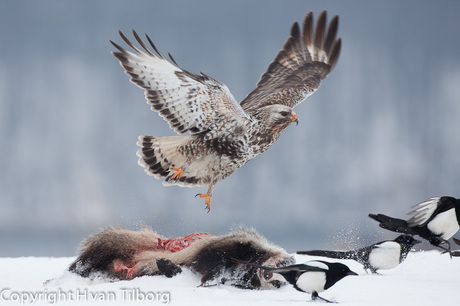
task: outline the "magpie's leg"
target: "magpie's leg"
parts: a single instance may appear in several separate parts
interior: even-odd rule
[[[452,255],[451,248],[449,241],[442,239],[441,242],[441,244],[443,244],[447,245],[447,248],[440,245],[438,245],[438,247],[444,250],[446,250],[440,254],[449,253],[451,259],[452,259]]]
[[[314,291],[311,296],[312,300],[320,299],[321,300],[328,303],[335,303],[337,302],[330,301],[324,298],[320,297],[316,291]]]
[[[382,274],[378,273],[376,268],[372,267],[370,268],[369,268],[372,274],[375,274],[380,275]],[[367,270],[366,271],[367,273]]]

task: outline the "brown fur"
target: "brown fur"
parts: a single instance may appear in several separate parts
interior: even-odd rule
[[[234,259],[272,267],[282,266],[293,263],[293,260],[285,250],[272,244],[253,230],[240,228],[228,234],[220,236],[207,235],[194,242],[189,246],[177,252],[166,251],[158,245],[158,239],[165,240],[168,239],[147,228],[138,231],[134,231],[118,227],[106,229],[95,235],[88,238],[82,243],[80,255],[68,269],[84,277],[90,277],[99,273],[118,279],[127,279],[147,275],[164,275],[171,277],[180,272],[180,266],[188,268],[201,275],[201,285],[208,285],[219,281],[224,282],[228,281],[233,285],[246,288],[269,288],[278,287],[283,280],[276,274],[266,278],[259,273],[259,269],[238,263]]]

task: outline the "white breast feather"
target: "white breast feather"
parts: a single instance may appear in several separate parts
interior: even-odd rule
[[[307,272],[302,274],[299,278],[297,282],[297,286],[304,291],[308,293],[316,292],[320,292],[324,291],[324,286],[326,282],[326,277],[324,272],[318,272],[313,271]],[[323,269],[329,270],[328,266],[322,262],[316,261],[309,261],[304,264],[311,266],[316,267]]]
[[[440,234],[442,238],[446,240],[451,238],[460,228],[459,226],[454,208],[453,208],[439,214],[430,222],[429,222],[427,226],[429,230],[436,234]]]
[[[307,272],[302,274],[299,278],[297,282],[297,286],[302,290],[307,293],[311,293],[315,291],[320,292],[324,291],[324,286],[326,282],[326,277],[324,272],[315,272],[311,271],[313,272]]]
[[[400,254],[401,248],[400,244],[392,241],[388,241],[378,245],[375,249],[372,250],[369,256],[369,263],[374,267],[381,269],[391,269],[397,266],[400,262]]]

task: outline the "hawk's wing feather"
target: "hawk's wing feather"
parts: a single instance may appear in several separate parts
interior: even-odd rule
[[[336,38],[338,26],[338,16],[333,17],[326,32],[326,11],[322,11],[318,18],[315,31],[313,24],[313,15],[311,11],[305,16],[301,34],[299,25],[296,21],[291,28],[291,34],[267,70],[261,77],[256,88],[240,103],[244,110],[251,112],[263,106],[274,104],[281,104],[294,107],[314,92],[319,86],[321,82],[332,70],[337,62],[341,46],[341,38]]]
[[[179,67],[170,54],[171,63],[164,58],[147,35],[147,39],[156,54],[148,48],[133,29],[133,34],[136,40],[145,51],[137,47],[119,30],[119,34],[126,43],[134,52],[129,51],[111,41],[111,42],[120,52],[111,52],[120,62],[133,83],[144,90],[147,101],[151,106],[152,110],[157,111],[168,123],[175,132],[182,134],[188,131],[193,134],[213,130],[215,126],[228,121],[232,122],[234,127],[243,125],[248,116],[233,97],[226,85],[204,74],[199,75],[187,71]]]

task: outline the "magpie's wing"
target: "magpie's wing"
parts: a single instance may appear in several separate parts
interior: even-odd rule
[[[442,196],[444,197],[433,197],[421,203],[412,206],[413,210],[408,213],[408,215],[413,215],[407,222],[409,227],[422,226],[426,225],[429,222],[438,214],[445,211],[455,207],[456,199],[452,197]]]
[[[341,47],[341,39],[336,37],[338,26],[338,16],[334,16],[326,30],[326,11],[322,11],[319,16],[315,28],[313,24],[313,14],[310,10],[304,18],[301,34],[299,25],[296,21],[291,28],[291,34],[267,70],[261,77],[256,87],[241,103],[242,108],[247,112],[252,112],[264,106],[274,104],[280,104],[294,107],[316,91],[320,85],[321,81],[332,71],[338,59]]]

